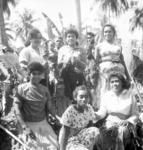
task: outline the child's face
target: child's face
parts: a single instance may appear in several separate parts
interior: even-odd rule
[[[30,75],[30,81],[34,84],[38,84],[41,80],[43,77],[43,73],[42,73],[38,71],[33,71]]]
[[[89,96],[87,91],[85,90],[79,90],[77,94],[77,97],[75,99],[77,103],[77,105],[81,106],[85,106],[88,102],[89,104]]]
[[[57,40],[56,38],[55,45],[58,49],[63,45],[63,43],[62,39],[58,38]]]

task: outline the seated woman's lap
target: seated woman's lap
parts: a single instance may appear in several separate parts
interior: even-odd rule
[[[69,143],[66,148],[66,150],[88,150],[84,145],[77,143]]]
[[[80,131],[77,136],[72,137],[74,138],[69,139],[69,144],[67,145],[68,149],[70,147],[80,147],[81,143],[83,147],[84,146],[86,146],[84,147],[89,149],[91,146],[92,148],[95,143],[97,144],[99,142],[100,138],[100,133],[98,128],[94,127],[88,127],[90,128],[86,128]]]

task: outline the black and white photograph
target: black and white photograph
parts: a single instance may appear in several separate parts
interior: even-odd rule
[[[143,0],[0,0],[0,150],[143,150]]]

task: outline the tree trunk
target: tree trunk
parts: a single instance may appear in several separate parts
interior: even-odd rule
[[[80,0],[75,0],[76,11],[77,21],[77,25],[79,33],[79,38],[81,34],[81,13]]]
[[[2,5],[3,7],[2,3],[3,5],[3,0],[0,0],[0,45],[3,45],[8,46],[8,41],[5,30],[5,26],[3,13],[3,9]]]

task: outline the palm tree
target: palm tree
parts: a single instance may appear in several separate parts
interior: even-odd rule
[[[21,14],[19,14],[19,20],[18,18],[17,23],[14,23],[14,27],[16,32],[16,38],[19,37],[21,38],[23,42],[25,42],[28,36],[29,31],[33,28],[35,27],[32,25],[35,21],[39,20],[38,19],[34,19],[33,17],[33,13],[32,11],[28,9],[24,9],[24,12]]]
[[[5,31],[7,36],[8,42],[14,40],[15,38],[14,39],[15,35],[15,32],[12,27],[12,24],[6,20],[5,21]]]
[[[100,2],[101,5],[103,9],[104,10],[108,12],[108,16],[110,20],[111,14],[111,13],[115,14],[117,16],[121,14],[121,12],[123,12],[129,8],[128,0],[95,0],[95,2]]]
[[[134,12],[134,14],[132,18],[130,20],[131,25],[130,26],[131,31],[134,31],[137,27],[138,29],[138,27],[142,29],[142,49],[143,47],[143,8],[136,8]]]
[[[79,32],[79,38],[81,35],[81,29],[82,31],[81,26],[82,26],[81,23],[81,11],[80,0],[75,0],[76,12],[77,23],[77,27]]]
[[[138,9],[135,9],[133,17],[130,19],[131,26],[130,27],[131,31],[134,31],[137,27],[142,28],[143,28],[143,7],[142,9],[136,8]]]
[[[4,12],[6,12],[9,16],[10,14],[9,3],[13,4],[14,6],[15,4],[15,0],[0,0],[0,43],[1,45],[5,45],[5,46],[9,47],[8,40],[5,30],[4,16]]]
[[[102,30],[105,25],[106,23],[107,25],[108,19],[107,17],[104,13],[103,16],[99,16],[99,19],[98,19],[100,22],[100,28],[95,28],[95,44],[96,44],[100,43],[103,39],[103,32],[102,34],[103,31]]]
[[[66,28],[64,26],[62,13],[61,15],[60,11],[58,15],[60,23],[62,28],[61,31],[61,36],[65,36],[64,35]]]
[[[56,29],[55,30],[60,37],[61,35],[61,33],[58,28],[55,24],[48,16],[49,15],[47,15],[43,12],[42,14],[46,20],[47,24],[47,32],[49,39],[54,39],[55,36],[52,29]]]

